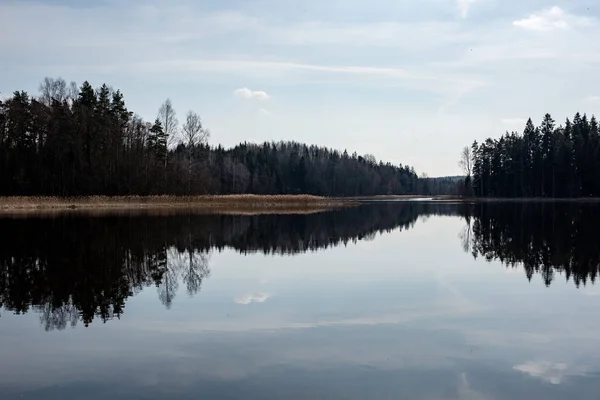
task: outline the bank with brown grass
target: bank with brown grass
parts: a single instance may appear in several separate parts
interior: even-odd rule
[[[231,211],[252,212],[257,210],[268,211],[322,210],[340,207],[355,206],[356,202],[346,200],[307,195],[255,195],[245,194],[243,195],[185,196],[97,196],[75,197],[0,197],[0,212],[13,212],[65,210],[104,210],[108,209],[121,210],[152,209],[209,209],[225,211]]]

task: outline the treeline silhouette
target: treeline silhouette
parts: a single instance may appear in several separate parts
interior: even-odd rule
[[[349,196],[385,194],[411,194],[420,191],[418,176],[412,167],[379,162],[371,155],[361,155],[293,142],[255,144],[243,143],[231,149],[210,146],[206,143],[210,133],[203,125],[199,115],[189,110],[181,127],[173,106],[168,98],[160,108],[156,120],[150,123],[128,110],[121,92],[104,84],[95,90],[86,80],[79,88],[75,83],[68,84],[62,79],[46,78],[40,86],[40,93],[37,99],[22,91],[17,91],[9,98],[0,102],[0,195],[37,195],[66,196],[97,195],[208,194],[252,193],[257,194],[287,194],[302,193],[330,196]]]
[[[463,195],[463,185],[465,178],[464,176],[429,177],[425,176],[421,176],[419,180],[419,194],[435,196],[442,195]]]
[[[547,287],[560,275],[564,275],[566,281],[572,280],[578,286],[596,282],[600,269],[600,241],[597,240],[596,231],[600,223],[600,215],[597,205],[589,203],[578,203],[558,202],[554,203],[535,202],[479,204],[472,207],[472,224],[468,225],[463,234],[464,248],[472,253],[474,257],[483,257],[488,260],[499,260],[510,268],[523,268],[530,282],[534,274],[540,274]]]
[[[539,127],[535,127],[529,118],[522,134],[514,132],[506,134],[499,139],[488,138],[482,143],[475,142],[471,149],[472,178],[466,178],[471,187],[470,194],[482,197],[583,197],[600,195],[600,144],[598,123],[594,115],[590,118],[577,112],[572,121],[567,118],[564,125],[557,125],[549,113],[545,115]]]
[[[373,238],[377,233],[412,227],[419,215],[453,215],[457,211],[451,205],[406,203],[393,205],[374,205],[308,215],[223,215],[180,213],[164,216],[155,216],[126,214],[98,217],[90,217],[84,214],[66,214],[36,218],[0,217],[0,299],[0,307],[16,313],[23,313],[33,310],[39,313],[45,330],[60,329],[83,322],[87,327],[95,318],[105,322],[123,314],[126,300],[148,286],[156,286],[160,300],[169,309],[182,284],[190,295],[197,293],[209,272],[210,251],[232,248],[241,253],[258,252],[269,254],[295,254]]]

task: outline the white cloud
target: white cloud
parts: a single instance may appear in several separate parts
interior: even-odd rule
[[[270,296],[269,294],[265,293],[257,293],[240,297],[239,297],[233,300],[238,304],[247,305],[253,303],[262,303],[266,301]]]
[[[468,15],[471,5],[481,0],[457,0],[457,4],[462,18],[466,18]]]
[[[513,367],[513,369],[544,380],[553,384],[560,384],[568,376],[581,375],[585,375],[585,371],[583,369],[570,367],[564,363],[554,363],[545,361],[535,362],[531,361]]]
[[[514,21],[513,25],[524,29],[542,31],[557,29],[566,29],[571,27],[584,26],[588,26],[592,24],[592,22],[589,18],[577,16],[568,13],[557,6],[532,14],[528,17],[523,19]]]
[[[251,75],[256,71],[271,77],[273,73],[281,72],[298,71],[334,73],[341,73],[361,75],[383,76],[412,79],[435,79],[434,77],[417,74],[401,68],[387,68],[339,65],[324,65],[277,61],[237,60],[174,60],[170,61],[138,64],[133,68],[144,68],[156,72],[161,72],[165,70],[174,70],[190,72],[218,72],[244,72]],[[252,98],[256,96],[264,98],[269,98],[267,93],[260,91],[253,91],[247,88],[240,88],[235,91],[234,95],[244,98]]]
[[[468,380],[467,374],[463,372],[460,376],[458,384],[458,392],[461,399],[478,400],[482,400],[486,399],[486,396],[472,388]]]
[[[261,108],[257,111],[262,115],[264,115],[269,116],[273,114],[268,110],[264,108]]]
[[[234,95],[240,98],[251,100],[266,100],[270,97],[266,92],[262,91],[254,91],[247,88],[241,88],[234,91]]]
[[[424,46],[429,47],[442,46],[454,43],[459,43],[471,37],[469,33],[462,30],[459,24],[454,21],[424,21],[408,22],[388,21],[343,23],[337,22],[309,21],[285,26],[271,27],[267,29],[270,33],[267,40],[284,45],[333,45],[358,47],[363,46],[376,47],[390,47],[401,48],[406,51],[422,51]]]
[[[527,121],[527,119],[523,118],[503,118],[502,120],[501,118],[501,123],[505,125],[525,125],[525,124]]]
[[[88,68],[96,72],[106,72],[107,68],[138,74],[142,73],[157,74],[169,73],[178,75],[187,74],[211,73],[240,75],[249,78],[265,80],[270,84],[276,83],[303,82],[331,82],[343,83],[364,82],[371,85],[384,82],[386,86],[390,84],[407,85],[412,86],[420,90],[440,93],[450,93],[453,97],[458,92],[462,92],[466,89],[471,90],[485,85],[485,82],[474,77],[440,71],[428,72],[423,70],[389,67],[353,65],[325,65],[280,61],[244,60],[225,60],[175,59],[177,60],[143,62],[122,64],[107,66],[97,64]],[[267,99],[271,97],[266,93],[261,91],[253,91],[247,88],[240,88],[233,93],[237,96],[246,99]]]
[[[600,96],[596,95],[591,95],[586,97],[585,96],[584,101],[587,102],[592,103],[596,103],[600,102]]]

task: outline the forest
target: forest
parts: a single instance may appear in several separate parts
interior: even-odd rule
[[[198,113],[189,110],[180,126],[173,104],[168,98],[159,109],[155,121],[149,122],[127,109],[122,93],[105,84],[95,89],[87,80],[80,86],[62,79],[46,78],[40,85],[37,98],[21,90],[0,102],[0,195],[52,196],[198,194],[294,194],[298,193],[329,196],[350,196],[424,194],[431,190],[441,191],[440,184],[421,181],[412,167],[381,162],[371,155],[362,155],[294,142],[242,143],[230,149],[208,145],[210,131],[204,126]]]
[[[461,155],[460,164],[466,174],[465,190],[467,194],[479,197],[532,197],[565,198],[600,196],[600,146],[598,122],[594,116],[590,118],[585,114],[576,113],[572,121],[567,118],[563,124],[557,125],[550,114],[546,114],[537,128],[529,118],[522,134],[515,132],[507,133],[499,139],[488,138],[482,143],[474,142],[471,147],[465,147]]]

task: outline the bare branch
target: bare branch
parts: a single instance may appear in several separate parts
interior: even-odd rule
[[[194,147],[207,141],[210,135],[209,131],[203,128],[200,116],[196,113],[192,111],[189,111],[186,116],[186,120],[183,126],[183,138],[187,147]]]
[[[64,79],[60,78],[54,79],[55,78],[46,77],[43,82],[39,85],[40,99],[41,102],[47,105],[51,104],[53,100],[60,102],[62,102],[68,98],[68,92],[67,85]]]
[[[466,176],[470,177],[472,172],[472,155],[470,147],[466,146],[462,149],[461,153],[461,157],[458,163],[459,167],[462,169]]]
[[[173,145],[177,142],[178,138],[177,138],[179,131],[179,122],[176,116],[176,113],[173,107],[170,99],[167,99],[161,106],[158,113],[158,118],[162,124],[163,131],[167,136],[167,142],[169,146]]]

